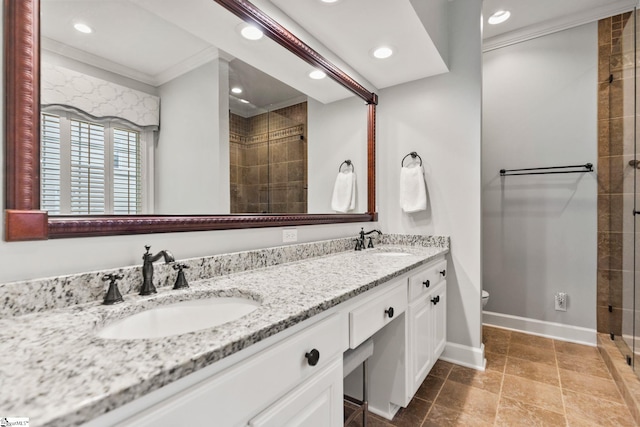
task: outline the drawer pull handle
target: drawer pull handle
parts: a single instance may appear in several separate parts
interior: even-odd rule
[[[430,284],[430,280],[427,280],[423,282],[423,286],[424,284],[426,288],[429,288]]]
[[[439,295],[431,299],[431,302],[435,305],[440,302],[440,297]]]
[[[385,312],[388,316],[389,318],[393,318],[394,314],[394,310],[393,307],[388,308],[390,309],[385,310]]]
[[[311,351],[305,354],[305,356],[307,359],[309,366],[313,366],[317,365],[318,361],[319,361],[320,355],[319,351],[316,349],[312,349]]]
[[[446,269],[441,271],[440,270],[440,274],[444,277],[446,276]]]

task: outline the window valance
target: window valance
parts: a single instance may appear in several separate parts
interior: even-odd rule
[[[70,107],[84,112],[96,118],[115,117],[127,120],[141,127],[153,126],[157,128],[159,124],[160,97],[152,95],[60,66],[48,63],[41,63],[41,102],[42,106],[57,105]]]

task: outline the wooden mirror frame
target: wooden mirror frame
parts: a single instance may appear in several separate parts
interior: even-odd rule
[[[368,179],[367,214],[292,214],[262,215],[258,214],[177,216],[169,215],[142,215],[128,216],[120,215],[62,216],[48,217],[47,211],[40,211],[40,51],[39,0],[4,0],[5,106],[5,241],[20,241],[78,237],[212,230],[377,221],[375,193],[375,130],[377,95],[369,91],[248,1],[244,0],[213,0],[246,21],[254,23],[263,29],[266,35],[308,63],[323,70],[336,81],[364,100],[368,106],[367,119]]]

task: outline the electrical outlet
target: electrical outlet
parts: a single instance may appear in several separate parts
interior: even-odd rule
[[[282,241],[283,243],[287,243],[296,242],[297,240],[297,229],[293,228],[295,229],[283,229],[282,234]]]
[[[568,295],[564,292],[559,292],[555,294],[555,310],[558,311],[567,311],[567,301]]]

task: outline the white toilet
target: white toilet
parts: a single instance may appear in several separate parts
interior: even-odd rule
[[[482,308],[484,309],[486,305],[488,302],[489,298],[489,294],[487,291],[483,290],[482,291]]]

